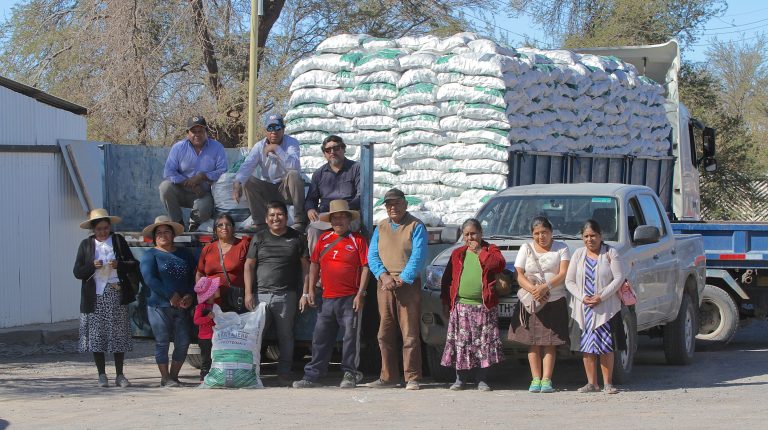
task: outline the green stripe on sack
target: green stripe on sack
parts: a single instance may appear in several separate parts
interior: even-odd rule
[[[212,350],[212,362],[232,362],[249,363],[253,363],[253,355],[252,351],[248,350],[222,349],[217,350]]]

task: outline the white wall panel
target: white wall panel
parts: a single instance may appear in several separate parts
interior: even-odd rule
[[[35,117],[34,112],[36,104],[42,104],[31,98],[4,87],[0,86],[0,144],[7,145],[32,145],[36,144],[35,133]]]

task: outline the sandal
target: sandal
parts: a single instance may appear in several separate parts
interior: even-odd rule
[[[599,387],[596,386],[588,383],[584,386],[580,388],[577,389],[577,392],[582,393],[593,393],[598,392],[600,391]]]
[[[611,384],[608,384],[604,386],[604,393],[609,394],[617,394],[620,392],[619,391],[616,387]]]

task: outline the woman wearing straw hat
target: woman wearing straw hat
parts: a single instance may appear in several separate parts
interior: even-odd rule
[[[124,353],[133,349],[127,305],[135,299],[135,294],[126,274],[139,268],[123,236],[111,232],[111,226],[121,221],[120,217],[109,215],[105,209],[98,208],[91,211],[88,219],[80,224],[80,228],[90,230],[94,233],[80,243],[73,271],[76,278],[82,280],[81,292],[79,352],[92,352],[98,372],[99,386],[105,388],[109,386],[105,368],[106,353],[113,353],[116,373],[115,384],[120,387],[129,387],[130,383],[123,373]]]
[[[192,253],[185,248],[174,246],[174,238],[183,232],[183,226],[166,216],[158,216],[154,223],[144,228],[142,233],[145,238],[152,240],[155,246],[144,253],[141,259],[141,272],[145,282],[149,289],[149,295],[147,299],[148,317],[155,339],[155,359],[161,375],[161,386],[175,387],[180,385],[178,375],[186,357],[189,345],[192,322],[189,310],[194,298],[194,275],[196,263]],[[169,369],[168,351],[171,338],[175,344]]]

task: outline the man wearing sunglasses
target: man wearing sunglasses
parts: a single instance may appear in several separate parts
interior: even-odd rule
[[[272,201],[281,201],[294,207],[294,221],[292,228],[303,232],[308,222],[304,206],[304,183],[300,175],[300,154],[299,141],[289,136],[285,136],[283,118],[277,114],[271,114],[266,119],[265,124],[267,136],[255,144],[237,172],[233,188],[233,198],[239,203],[243,190],[247,198],[255,230],[266,229],[266,203]],[[258,167],[257,175],[253,175]]]
[[[359,163],[350,160],[345,157],[346,145],[341,137],[332,134],[322,141],[321,148],[327,164],[319,168],[313,173],[305,203],[308,218],[311,223],[307,233],[310,250],[315,248],[320,232],[331,229],[331,224],[320,220],[320,214],[330,211],[330,201],[335,200],[347,200],[350,209],[360,211],[360,174]],[[360,226],[359,220],[355,219],[351,227],[351,231],[358,231]]]

